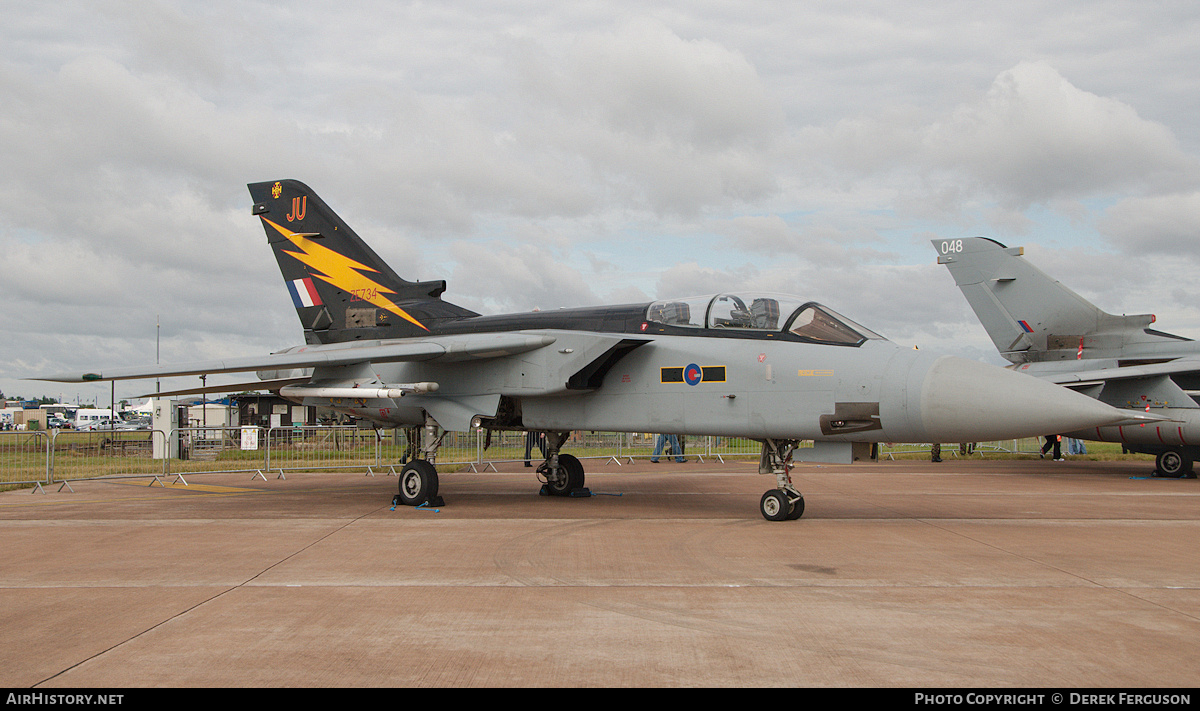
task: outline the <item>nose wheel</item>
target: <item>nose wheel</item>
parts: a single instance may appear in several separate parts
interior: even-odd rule
[[[804,500],[802,496],[794,494],[782,489],[773,489],[766,492],[760,500],[760,511],[765,519],[772,521],[795,520],[802,516],[804,509]]]

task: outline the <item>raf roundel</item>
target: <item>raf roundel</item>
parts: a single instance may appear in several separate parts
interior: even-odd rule
[[[684,370],[684,380],[688,385],[695,386],[701,382],[703,373],[701,368],[696,364],[689,364]]]

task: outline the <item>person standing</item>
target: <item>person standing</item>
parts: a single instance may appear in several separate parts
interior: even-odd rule
[[[676,461],[681,463],[685,461],[682,455],[678,437],[674,434],[657,434],[655,448],[650,461],[657,464],[665,446],[669,446],[670,450],[676,455]]]
[[[1046,440],[1041,449],[1041,455],[1043,459],[1048,451],[1053,450],[1053,457],[1054,461],[1063,461],[1061,450],[1061,435],[1049,435],[1044,437]]]
[[[544,458],[546,453],[545,438],[543,433],[530,430],[526,432],[525,451],[525,467],[531,467],[531,455],[533,447],[536,445]]]

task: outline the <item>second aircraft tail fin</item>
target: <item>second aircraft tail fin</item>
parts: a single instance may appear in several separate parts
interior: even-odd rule
[[[1180,338],[1148,329],[1155,317],[1151,315],[1118,316],[1105,312],[1025,260],[1022,247],[1010,248],[989,238],[974,237],[958,239],[936,239],[931,241],[938,254],[938,263],[946,266],[1002,356],[1014,363],[1034,361],[1103,357],[1132,342],[1176,339]]]

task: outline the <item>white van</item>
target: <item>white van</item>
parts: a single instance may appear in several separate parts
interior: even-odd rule
[[[109,409],[101,409],[81,408],[76,411],[74,426],[76,430],[96,430],[107,429],[121,422],[120,416]]]

